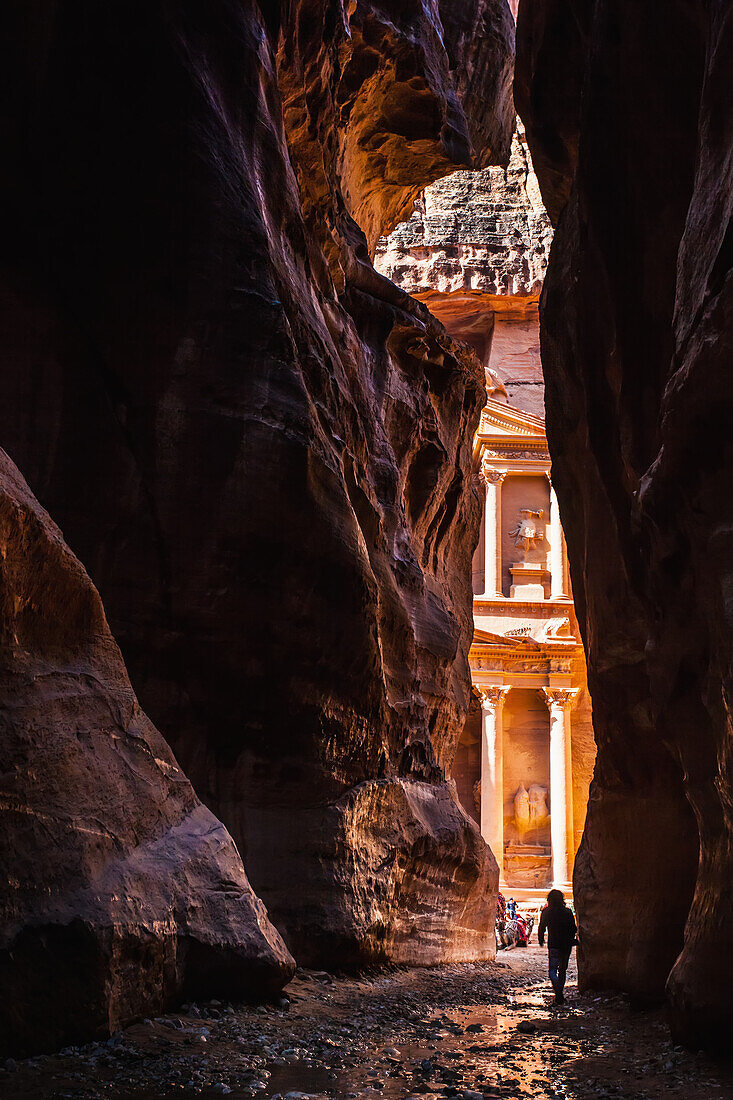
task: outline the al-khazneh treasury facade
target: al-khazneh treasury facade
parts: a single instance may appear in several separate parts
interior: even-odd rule
[[[470,655],[475,700],[452,766],[459,799],[476,820],[498,860],[504,885],[515,892],[543,889],[552,884],[569,890],[574,857],[582,832],[595,750],[583,652],[572,600],[562,532],[542,420],[506,404],[494,396],[485,407],[475,444],[480,476],[485,488],[484,523],[474,561],[474,639]]]
[[[485,492],[484,520],[473,564],[475,635],[470,653],[474,701],[452,766],[457,794],[466,811],[475,818],[499,863],[503,886],[517,898],[542,891],[552,884],[569,889],[574,858],[582,833],[595,751],[584,657],[575,616],[559,514],[551,483],[551,466],[544,429],[544,388],[539,355],[538,302],[551,236],[520,123],[507,169],[490,168],[478,173],[460,172],[428,188],[411,219],[378,245],[375,266],[405,290],[424,301],[452,335],[471,344],[486,366],[489,397],[475,441],[476,470]]]

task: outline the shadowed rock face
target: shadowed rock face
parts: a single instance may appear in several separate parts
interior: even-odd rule
[[[470,563],[479,517],[478,491],[471,481],[471,441],[485,393],[481,365],[418,304],[373,272],[368,247],[399,218],[425,183],[457,167],[507,159],[510,144],[513,24],[504,0],[420,3],[307,0],[290,4],[284,21],[276,3],[98,4],[10,4],[11,44],[2,66],[16,113],[2,119],[10,171],[0,183],[4,241],[0,437],[98,585],[140,701],[169,739],[199,794],[233,832],[254,886],[300,959],[334,965],[384,958],[433,960],[493,953],[493,931],[483,909],[496,884],[496,867],[471,823],[455,807],[443,777],[468,705],[471,608]],[[442,924],[427,915],[438,897]],[[377,912],[366,892],[384,899]]]
[[[672,3],[640,13],[637,4],[599,1],[586,5],[524,0],[520,6],[517,97],[546,204],[558,224],[541,309],[548,433],[570,555],[576,604],[585,634],[599,756],[575,883],[582,928],[581,982],[625,987],[640,996],[659,997],[667,987],[674,1035],[682,1041],[728,1051],[733,1025],[733,954],[723,948],[733,934],[733,737],[729,712],[733,626],[730,600],[733,461],[728,435],[733,403],[730,369],[733,340],[731,217],[733,13],[727,3]]]
[[[82,1039],[106,1036],[137,1016],[157,1013],[181,996],[272,997],[292,976],[295,964],[249,885],[237,849],[226,829],[200,802],[161,736],[139,707],[94,585],[5,453],[0,451],[0,737],[3,765],[0,781],[0,846],[4,857],[0,884],[0,1047],[7,1055],[49,1049]]]

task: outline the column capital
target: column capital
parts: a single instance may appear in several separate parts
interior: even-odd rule
[[[492,467],[484,460],[481,466],[481,477],[485,484],[500,484],[506,476],[507,471],[501,471]]]
[[[564,709],[570,708],[578,694],[579,688],[574,688],[566,689],[542,687],[538,693],[549,708],[556,704]]]
[[[480,687],[474,687],[481,701],[482,708],[487,709],[497,709],[503,706],[510,689],[510,685],[488,685]]]

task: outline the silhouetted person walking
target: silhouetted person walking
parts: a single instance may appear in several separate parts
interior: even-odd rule
[[[577,928],[574,916],[565,904],[564,894],[559,890],[553,888],[547,896],[547,904],[542,911],[538,933],[538,943],[543,947],[546,933],[548,940],[549,976],[555,995],[555,1004],[561,1004],[564,1000],[563,992],[565,984],[567,968],[571,951],[576,942]]]

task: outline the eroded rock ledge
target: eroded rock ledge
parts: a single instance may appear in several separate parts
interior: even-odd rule
[[[467,708],[471,613],[470,562],[480,507],[471,476],[471,441],[485,393],[481,365],[419,305],[372,270],[369,249],[427,182],[457,167],[506,160],[510,144],[513,23],[504,0],[340,2],[277,4],[216,0],[210,4],[68,5],[11,3],[14,32],[3,63],[18,112],[5,118],[7,162],[13,167],[0,184],[4,255],[0,325],[4,362],[0,438],[97,583],[141,704],[170,741],[198,794],[233,833],[254,887],[299,958],[336,965],[391,958],[413,961],[487,956],[494,950],[489,911],[497,869],[473,826],[457,808],[443,775]],[[439,895],[441,920],[426,917]]]
[[[655,10],[604,0],[582,6],[562,0],[522,0],[519,17],[517,97],[547,209],[558,224],[541,307],[548,433],[572,568],[574,592],[585,636],[599,756],[575,883],[582,928],[581,982],[625,988],[640,997],[669,997],[674,1035],[685,1042],[731,1053],[733,953],[724,946],[733,933],[733,739],[730,716],[733,623],[730,603],[733,458],[728,440],[733,404],[730,365],[733,348],[733,288],[730,220],[733,191],[731,174],[733,13],[729,4],[671,2]]]

